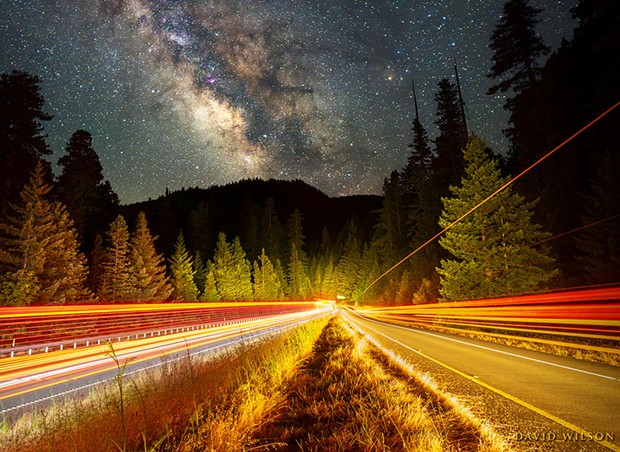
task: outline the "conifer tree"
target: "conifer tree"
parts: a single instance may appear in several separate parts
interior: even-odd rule
[[[337,271],[340,284],[340,294],[348,298],[352,298],[352,296],[358,287],[361,267],[360,266],[362,255],[362,242],[359,230],[355,223],[352,219],[348,226],[347,237],[345,241],[344,250],[343,254],[338,263],[337,267]]]
[[[251,277],[251,267],[246,257],[246,254],[242,246],[239,238],[235,237],[231,246],[232,258],[232,264],[231,271],[236,281],[235,288],[235,295],[233,300],[237,301],[246,300],[252,300],[253,298],[252,282]]]
[[[130,251],[129,244],[129,233],[127,224],[123,216],[119,215],[110,225],[107,234],[108,242],[108,246],[106,250],[106,259],[103,265],[103,273],[101,279],[102,283],[98,293],[100,299],[105,302],[129,301],[134,295],[135,284],[129,258]]]
[[[136,300],[141,301],[164,301],[172,294],[172,288],[169,283],[164,262],[163,255],[157,254],[154,241],[158,238],[152,236],[144,212],[140,212],[138,216],[135,229],[131,237],[130,246],[130,256],[131,271],[133,275],[133,295]]]
[[[495,78],[505,77],[503,80],[489,89],[489,94],[494,94],[498,91],[505,92],[511,89],[516,93],[534,88],[540,75],[539,59],[550,51],[544,43],[541,37],[536,34],[535,27],[539,21],[538,16],[542,10],[529,5],[529,0],[508,0],[504,5],[502,15],[491,36],[490,48],[494,51],[492,58],[494,62],[488,77]]]
[[[37,77],[21,71],[14,71],[8,74],[3,72],[0,76],[0,220],[10,213],[10,204],[20,204],[20,192],[27,183],[38,161],[43,162],[41,158],[52,153],[46,142],[46,136],[43,132],[42,121],[50,121],[53,117],[43,112],[44,99],[40,92],[40,86],[41,80]],[[45,161],[45,174],[49,176],[49,164]]]
[[[396,262],[402,257],[406,242],[405,235],[404,219],[406,210],[403,201],[402,185],[399,172],[393,170],[389,179],[385,178],[383,186],[383,204],[379,214],[379,220],[375,227],[376,232],[373,240],[378,248],[382,261],[390,265]],[[361,254],[361,243],[358,250]]]
[[[220,296],[217,290],[217,284],[215,275],[213,262],[207,261],[205,268],[205,272],[206,276],[205,281],[205,286],[203,291],[200,296],[201,301],[213,302],[220,301]]]
[[[233,257],[232,246],[227,242],[225,233],[221,232],[218,235],[218,240],[216,244],[213,260],[214,261],[213,270],[216,283],[217,291],[221,300],[226,301],[234,301],[236,294],[236,286],[237,282],[233,270]]]
[[[292,242],[291,244],[288,273],[289,277],[289,296],[294,299],[301,299],[307,297],[310,293],[311,290],[310,283],[305,262],[301,254],[297,249],[296,243]]]
[[[169,262],[170,278],[170,282],[172,286],[172,300],[187,302],[196,301],[198,297],[198,292],[194,280],[195,273],[190,255],[186,248],[183,233],[179,232],[175,246],[175,250]]]
[[[452,258],[442,260],[438,271],[441,278],[441,296],[447,300],[472,299],[524,293],[543,288],[556,273],[552,268],[553,260],[532,245],[549,236],[537,225],[531,222],[533,205],[527,204],[510,186],[451,228],[440,239],[440,244],[451,254]],[[442,199],[444,207],[440,221],[440,227],[446,227],[504,184],[508,180],[501,177],[497,162],[489,157],[483,142],[477,138],[471,138],[464,154],[467,163],[466,172],[460,185],[451,187],[452,197]]]
[[[85,286],[88,271],[85,258],[79,251],[77,236],[72,223],[63,205],[57,202],[50,203],[46,198],[52,187],[44,182],[45,171],[43,163],[37,163],[31,179],[21,192],[22,203],[15,207],[16,215],[8,217],[9,222],[2,225],[2,246],[0,250],[0,261],[6,272],[3,278],[4,282],[0,291],[6,304],[29,304],[34,301],[62,304],[88,299],[90,295]]]
[[[266,253],[264,247],[258,260],[254,261],[253,266],[254,294],[255,300],[259,301],[278,300],[282,298],[283,294],[282,288],[274,267]]]
[[[444,196],[448,194],[448,187],[458,183],[463,174],[464,163],[463,158],[463,150],[467,142],[467,133],[461,110],[456,86],[444,77],[438,84],[439,90],[435,96],[437,103],[437,117],[436,124],[439,130],[439,134],[434,141],[436,149],[436,157],[432,162],[433,176],[435,187],[439,191],[439,195]]]
[[[73,133],[66,147],[66,153],[57,161],[62,170],[56,185],[56,195],[65,205],[76,225],[76,229],[81,240],[90,247],[97,233],[101,232],[101,224],[106,224],[111,220],[110,216],[118,205],[118,197],[111,190],[103,175],[103,170],[98,156],[93,147],[91,134],[84,130],[79,130]]]
[[[307,297],[310,293],[311,289],[308,273],[308,259],[306,254],[303,249],[305,236],[303,234],[303,217],[299,210],[295,209],[287,222],[287,233],[289,242],[288,271],[288,280],[289,296],[296,299]]]

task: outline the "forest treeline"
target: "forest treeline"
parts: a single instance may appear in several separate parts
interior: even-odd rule
[[[0,305],[23,305],[41,303],[251,300],[301,299],[311,297],[341,298],[362,303],[391,304],[475,298],[531,292],[545,289],[618,282],[620,263],[620,156],[614,136],[620,114],[616,110],[470,215],[469,210],[620,99],[620,3],[606,0],[583,0],[571,11],[577,23],[573,34],[553,54],[536,31],[541,11],[524,0],[509,0],[489,37],[493,55],[487,75],[495,82],[487,94],[505,96],[505,107],[511,116],[505,132],[511,143],[508,155],[497,155],[467,128],[466,94],[461,92],[457,77],[445,77],[437,82],[435,117],[437,136],[430,138],[424,125],[425,116],[415,103],[406,165],[384,179],[383,196],[330,197],[300,181],[247,180],[224,186],[167,191],[159,198],[123,207],[104,174],[89,131],[74,131],[57,163],[60,175],[53,178],[44,124],[53,118],[45,112],[39,77],[18,70],[0,75]],[[426,242],[446,226],[449,230],[435,241]],[[400,266],[392,267],[415,250]]]

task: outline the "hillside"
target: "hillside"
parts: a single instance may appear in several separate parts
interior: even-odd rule
[[[225,232],[229,238],[239,236],[243,239],[254,215],[260,222],[260,215],[269,198],[273,199],[279,221],[284,224],[296,208],[303,215],[303,229],[308,247],[319,243],[325,226],[333,239],[337,237],[350,220],[355,218],[364,235],[369,236],[376,221],[376,211],[381,207],[382,197],[374,195],[360,195],[332,198],[317,189],[300,180],[288,181],[271,179],[266,181],[258,179],[252,179],[221,186],[213,186],[207,189],[197,188],[184,189],[169,193],[154,200],[145,201],[120,207],[129,225],[133,225],[139,212],[144,210],[149,220],[149,225],[153,233],[159,236],[158,247],[165,253],[170,253],[179,230],[183,230],[186,235],[191,228],[190,219],[191,213],[206,215],[202,236],[207,237],[212,246],[219,232]]]

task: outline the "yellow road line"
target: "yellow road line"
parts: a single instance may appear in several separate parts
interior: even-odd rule
[[[369,326],[364,326],[367,328],[401,346],[463,377],[510,400],[523,406],[585,437],[589,437],[590,433],[580,427],[562,419],[503,391],[479,380],[449,365],[427,355],[405,344],[382,333]],[[620,452],[620,447],[605,440],[599,440],[593,436],[592,440],[616,452]]]

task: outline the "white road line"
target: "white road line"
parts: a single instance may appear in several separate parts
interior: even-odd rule
[[[452,338],[447,337],[432,333],[402,326],[379,321],[363,317],[365,320],[386,325],[416,333],[422,334],[474,347],[506,355],[540,363],[565,369],[595,376],[615,381],[618,380],[617,378],[580,369],[563,365],[529,357],[484,346]]]

